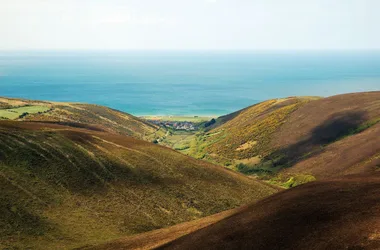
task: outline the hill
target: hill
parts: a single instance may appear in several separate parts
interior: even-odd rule
[[[274,181],[287,182],[291,176],[297,178],[302,182],[309,180],[354,173],[372,171],[379,167],[380,153],[380,92],[368,92],[339,95],[326,98],[294,97],[266,101],[220,118],[203,133],[199,133],[193,141],[189,153],[198,158],[221,164],[247,174],[255,174],[261,176],[278,176]],[[293,181],[287,185],[294,185]],[[281,177],[277,174],[281,172]]]
[[[130,137],[107,132],[93,128],[82,128],[45,123],[12,121],[0,121],[0,128],[0,248],[67,249],[92,244],[168,226],[210,215],[239,206],[250,201],[260,199],[276,192],[275,188],[221,167],[194,159],[167,148]]]
[[[142,249],[155,249],[165,244],[175,240],[181,237],[213,224],[233,214],[240,209],[236,208],[202,218],[195,220],[189,222],[181,223],[177,225],[162,229],[155,230],[144,233],[126,237],[124,237],[101,244],[97,245],[89,245],[82,247],[78,248],[78,250],[107,250]]]
[[[162,230],[158,230],[144,234],[111,242],[88,249],[104,250],[109,249],[150,249],[154,247],[158,249],[285,249],[380,249],[380,203],[380,174],[371,175],[352,175],[341,178],[309,183],[281,192],[255,203],[233,210],[196,221],[191,223],[187,223]]]
[[[288,116],[296,109],[310,101],[309,98],[305,98],[292,97],[292,98],[269,100],[222,117],[218,118],[215,123],[207,129],[205,134],[198,135],[196,152],[200,158],[204,158],[228,165],[233,163],[235,159],[241,160],[245,159],[248,160],[251,156],[255,156],[263,154],[267,151],[272,135],[285,121]]]
[[[271,145],[276,150],[266,158],[274,160],[274,165],[287,167],[283,174],[296,174],[300,173],[309,174],[321,179],[357,173],[372,172],[380,168],[380,92],[369,92],[367,93],[355,93],[335,96],[314,101],[307,104],[292,113],[288,120],[273,136],[277,140],[272,140]]]
[[[7,98],[0,98],[0,120],[15,120],[20,121],[43,122],[56,123],[76,127],[94,127],[109,132],[132,136],[136,138],[143,139],[150,141],[165,135],[166,131],[158,126],[147,122],[141,119],[126,113],[106,107],[98,105],[77,103],[54,102],[44,101],[37,101],[21,99]]]
[[[217,223],[168,244],[162,249],[306,249],[380,249],[380,216],[380,206],[379,202],[380,196],[380,176],[377,174],[373,176],[352,176],[334,180],[309,183],[299,187],[279,193],[250,206],[243,208],[235,214]]]

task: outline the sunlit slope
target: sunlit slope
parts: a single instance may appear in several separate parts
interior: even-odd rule
[[[11,247],[46,249],[69,248],[97,243],[127,235],[144,232],[213,214],[251,201],[260,199],[275,192],[273,188],[229,170],[185,156],[170,149],[125,136],[52,124],[2,121],[0,125],[0,248]]]
[[[9,120],[30,121],[49,122],[60,123],[72,126],[78,126],[95,127],[110,132],[131,136],[142,139],[152,140],[165,134],[165,131],[157,126],[149,123],[131,115],[123,112],[106,107],[98,105],[75,103],[53,102],[6,98],[0,98],[0,120]]]
[[[160,249],[252,249],[260,250],[265,249],[349,249],[380,249],[380,202],[380,177],[378,173],[373,175],[357,176],[346,176],[342,178],[309,183],[274,195],[256,203],[242,208],[234,214],[216,223],[180,238],[160,247]]]
[[[228,166],[247,174],[256,174],[262,176],[272,176],[279,173],[283,174],[281,182],[288,180],[289,176],[301,175],[306,181],[320,178],[372,171],[379,169],[380,135],[380,92],[368,92],[340,95],[324,98],[289,98],[278,100],[270,100],[245,109],[229,116],[224,117],[205,133],[199,134],[193,145],[191,154],[201,158]]]
[[[215,124],[207,128],[207,132],[199,134],[196,141],[193,145],[191,153],[199,158],[203,158],[223,164],[227,166],[235,164],[236,160],[257,161],[260,156],[268,154],[271,150],[270,144],[273,138],[273,134],[284,124],[291,113],[315,98],[307,98],[291,97],[289,98],[269,100],[252,106],[228,115],[218,118]],[[257,157],[257,159],[252,159],[252,157]]]

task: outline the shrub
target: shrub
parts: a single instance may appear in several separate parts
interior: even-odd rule
[[[236,165],[236,169],[240,172],[244,174],[258,174],[256,175],[270,174],[274,172],[269,169],[261,167],[261,165],[256,165],[252,166],[241,163],[240,163]]]
[[[285,187],[289,188],[293,187],[310,182],[315,181],[316,179],[315,177],[311,175],[301,174],[289,178],[287,182],[285,183],[284,184]]]
[[[206,128],[216,123],[216,121],[213,117],[211,120],[205,123],[204,127],[206,127]]]

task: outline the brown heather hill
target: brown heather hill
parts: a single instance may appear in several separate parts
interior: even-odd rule
[[[309,183],[292,189],[281,192],[249,206],[243,207],[237,212],[218,222],[164,245],[159,249],[251,249],[260,250],[290,249],[294,250],[299,249],[380,249],[380,175],[378,173],[373,175],[357,176],[347,176],[343,178]]]
[[[276,192],[274,188],[224,168],[194,159],[167,148],[126,136],[106,132],[46,123],[6,121],[0,121],[0,248],[21,249],[69,249],[86,245],[91,245],[133,234],[145,232],[214,214],[267,196]]]
[[[322,249],[380,249],[380,173],[369,175],[351,175],[336,179],[308,183],[276,194],[252,204],[187,223],[109,242],[95,247],[89,247],[84,249],[104,250],[119,249],[204,249],[253,249],[258,250],[295,249]]]
[[[93,247],[83,248],[96,250],[133,249],[252,249],[258,250],[313,249],[380,249],[380,173],[369,175],[352,175],[337,179],[333,179],[308,183],[276,194],[255,203],[194,221],[130,237],[120,239]]]
[[[0,120],[7,119],[21,121],[45,122],[56,123],[76,127],[83,127],[100,129],[109,132],[132,136],[136,138],[152,141],[156,138],[164,135],[166,131],[156,125],[149,123],[129,114],[103,106],[90,104],[74,103],[39,101],[27,100],[23,99],[5,98],[0,97]],[[25,116],[21,115],[27,112]]]
[[[291,174],[310,174],[314,176],[318,179],[357,173],[377,171],[380,167],[380,92],[368,92],[366,93],[357,93],[333,96],[311,102],[296,110],[274,135],[275,140],[271,142],[272,147],[277,149],[272,155],[272,159],[280,155],[280,158],[274,163],[280,165],[284,163],[289,167],[284,173]]]
[[[270,100],[250,107],[229,116],[222,117],[216,125],[205,133],[198,135],[196,141],[193,146],[191,154],[204,159],[229,166],[234,166],[239,163],[237,169],[247,174],[257,174],[261,176],[272,176],[280,171],[274,181],[291,181],[286,184],[291,186],[298,182],[335,176],[372,171],[380,168],[380,92],[367,92],[341,95],[324,98],[302,98],[294,97],[277,100]],[[296,179],[290,180],[290,175]]]
[[[78,250],[91,250],[89,249],[98,250],[113,250],[136,249],[154,249],[179,238],[186,235],[213,224],[239,211],[239,208],[236,208],[203,218],[183,223],[177,225],[162,229],[154,230],[148,232],[127,237],[123,237],[119,239],[107,242],[103,244],[91,246],[87,246],[78,248]]]

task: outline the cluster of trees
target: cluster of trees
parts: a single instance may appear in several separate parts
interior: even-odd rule
[[[21,119],[28,115],[30,113],[26,112],[23,112],[19,117],[19,119]]]
[[[205,129],[206,128],[216,123],[216,121],[213,117],[212,119],[204,124]]]

